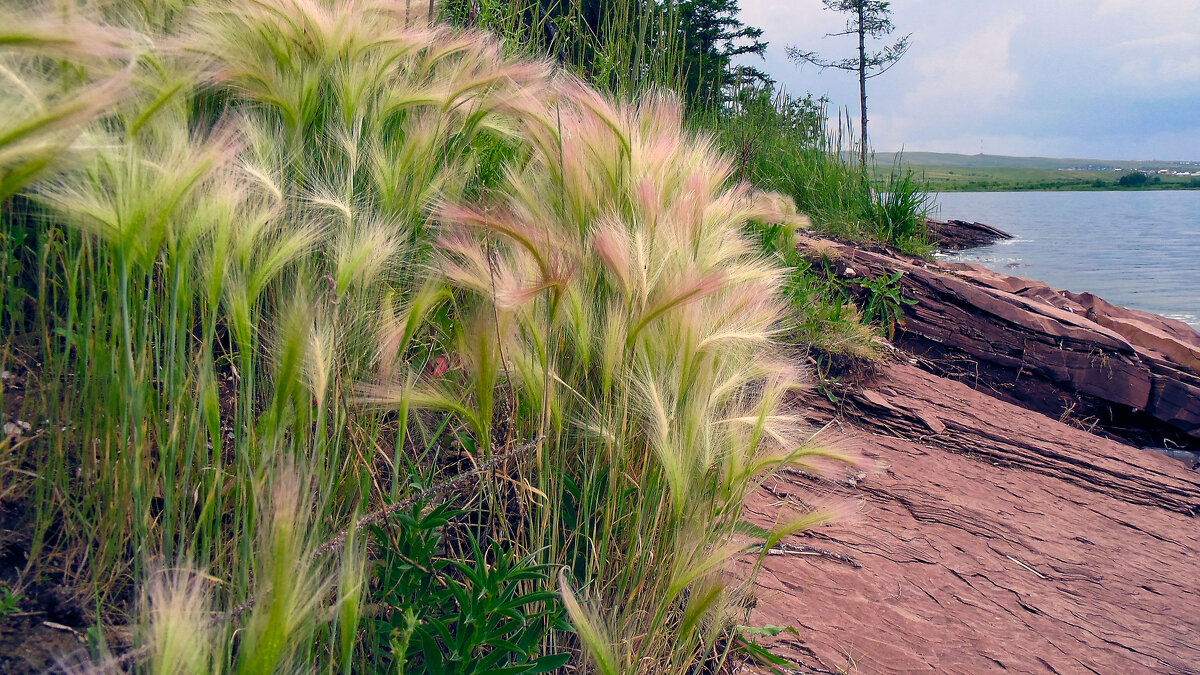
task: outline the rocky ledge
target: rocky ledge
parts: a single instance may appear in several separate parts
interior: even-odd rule
[[[838,446],[863,456],[862,466],[824,479],[802,472],[781,475],[761,487],[748,504],[751,519],[766,527],[813,503],[841,502],[853,516],[784,540],[765,557],[751,622],[794,628],[765,642],[803,673],[1200,673],[1200,475],[1191,465],[1139,447],[1144,444],[1196,447],[1200,428],[1200,334],[1183,324],[974,266],[946,265],[821,241],[800,243],[846,278],[900,273],[904,296],[916,299],[894,341],[896,349],[882,364],[840,386],[836,404],[812,395],[799,407],[814,425],[829,427]]]
[[[871,251],[819,240],[805,240],[799,245],[810,255],[831,259],[829,268],[843,277],[879,277],[899,272],[902,295],[918,302],[905,308],[904,323],[898,328],[894,344],[925,370],[965,383],[987,394],[1132,444],[1164,448],[1200,450],[1200,334],[1185,323],[1114,305],[1092,295],[1069,293],[1033,280],[996,273],[977,265],[936,263],[887,252]]]
[[[925,225],[931,239],[940,248],[946,250],[959,250],[973,248],[993,243],[1002,240],[1013,239],[1012,235],[991,226],[982,223],[959,220],[944,221],[933,219],[926,219]]]

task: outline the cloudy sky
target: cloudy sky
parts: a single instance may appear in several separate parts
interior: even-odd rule
[[[889,73],[868,82],[869,131],[874,149],[998,154],[1113,159],[1200,160],[1200,0],[892,0],[895,37],[912,32],[912,49]],[[743,22],[763,28],[770,45],[765,62],[754,60],[791,93],[827,94],[833,110],[846,106],[857,121],[857,78],[851,73],[792,64],[783,54],[786,44],[814,50],[829,58],[852,56],[854,38],[822,36],[844,29],[845,17],[823,9],[821,0],[740,0]]]

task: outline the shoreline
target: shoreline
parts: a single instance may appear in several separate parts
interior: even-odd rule
[[[1200,193],[1128,194],[1121,192],[1093,192],[1086,194],[1062,191],[1056,194],[1029,192],[988,193],[968,192],[937,194],[933,217],[978,219],[1007,229],[1016,238],[969,250],[942,250],[935,254],[939,262],[979,263],[1000,274],[1017,275],[1043,281],[1056,288],[1099,296],[1112,303],[1185,322],[1200,331],[1200,299],[1194,291],[1194,259],[1200,252],[1194,235],[1197,223],[1192,216]]]
[[[1193,635],[1200,628],[1200,597],[1187,588],[1200,575],[1200,469],[1194,455],[1171,457],[1147,450],[1114,421],[1160,432],[1171,424],[1144,407],[1154,398],[1163,416],[1175,425],[1175,441],[1200,450],[1200,334],[1185,324],[1107,303],[1088,294],[1067,294],[1035,280],[998,274],[979,266],[951,266],[812,238],[800,241],[801,251],[833,251],[838,258],[831,268],[847,278],[901,272],[904,295],[918,299],[891,343],[890,354],[874,366],[842,374],[832,401],[820,395],[806,395],[799,409],[814,426],[832,428],[834,441],[861,453],[865,463],[857,471],[829,479],[789,473],[753,496],[747,509],[753,523],[767,526],[787,512],[788,504],[843,502],[859,515],[785,540],[766,559],[751,622],[798,627],[796,635],[765,641],[773,652],[802,666],[802,672],[1186,672],[1200,659]],[[1174,416],[1165,414],[1172,385],[1185,390]],[[1125,408],[1125,415],[1106,423],[1086,415]],[[1141,410],[1115,401],[1145,395]]]
[[[1200,450],[1200,331],[1185,322],[1111,303],[1089,292],[1073,293],[1038,280],[997,271],[978,264],[923,260],[899,253],[835,245],[839,260],[829,268],[842,278],[901,274],[901,292],[918,303],[904,308],[905,321],[893,340],[896,347],[925,362],[923,369],[960,380],[971,379],[974,387],[1007,401],[1057,418],[1069,414],[1094,421],[1096,428],[1136,445]],[[1007,233],[980,223],[930,220],[930,233],[943,249],[964,250],[1012,237]],[[829,250],[829,245],[809,246],[811,250]],[[961,362],[970,362],[969,374]]]

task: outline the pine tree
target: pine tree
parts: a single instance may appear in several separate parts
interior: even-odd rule
[[[828,36],[856,35],[858,40],[857,56],[838,60],[827,60],[819,57],[815,51],[805,51],[793,46],[786,47],[788,58],[800,63],[811,63],[821,68],[831,68],[857,72],[859,80],[861,131],[861,166],[865,169],[868,150],[866,81],[883,74],[904,56],[910,45],[911,33],[877,51],[868,52],[866,44],[868,38],[876,39],[891,34],[894,29],[891,19],[890,2],[877,0],[821,0],[827,10],[849,14],[845,30]]]
[[[684,32],[685,48],[685,92],[692,101],[702,104],[711,104],[723,100],[724,86],[746,84],[750,81],[769,82],[769,78],[756,68],[743,66],[736,69],[731,68],[733,58],[746,54],[764,55],[768,43],[761,39],[762,29],[745,25],[738,19],[739,9],[737,0],[683,0],[679,2],[680,30]]]

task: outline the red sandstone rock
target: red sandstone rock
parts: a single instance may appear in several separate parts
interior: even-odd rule
[[[803,240],[799,246],[815,255],[833,253],[839,258],[833,268],[838,273],[852,267],[856,276],[876,277],[900,271],[903,294],[919,302],[904,308],[906,322],[896,336],[897,345],[921,358],[924,366],[1001,398],[1047,414],[1094,421],[1104,432],[1140,443],[1162,444],[1165,440],[1194,445],[1200,444],[1200,334],[1183,323],[1112,305],[1089,294],[1075,295],[1029,279],[996,273],[975,265],[938,264],[821,241]]]
[[[774,652],[794,661],[806,673],[1200,673],[1200,536],[1200,475],[1174,460],[1096,436],[906,365],[889,363],[861,391],[847,393],[837,417],[843,433],[875,466],[851,481],[821,481],[800,473],[767,483],[749,502],[753,520],[768,525],[788,506],[836,496],[856,504],[858,517],[788,539],[763,565],[752,622],[796,627],[799,635],[782,634],[769,643]],[[835,413],[823,399],[810,402],[813,422],[823,424]]]

